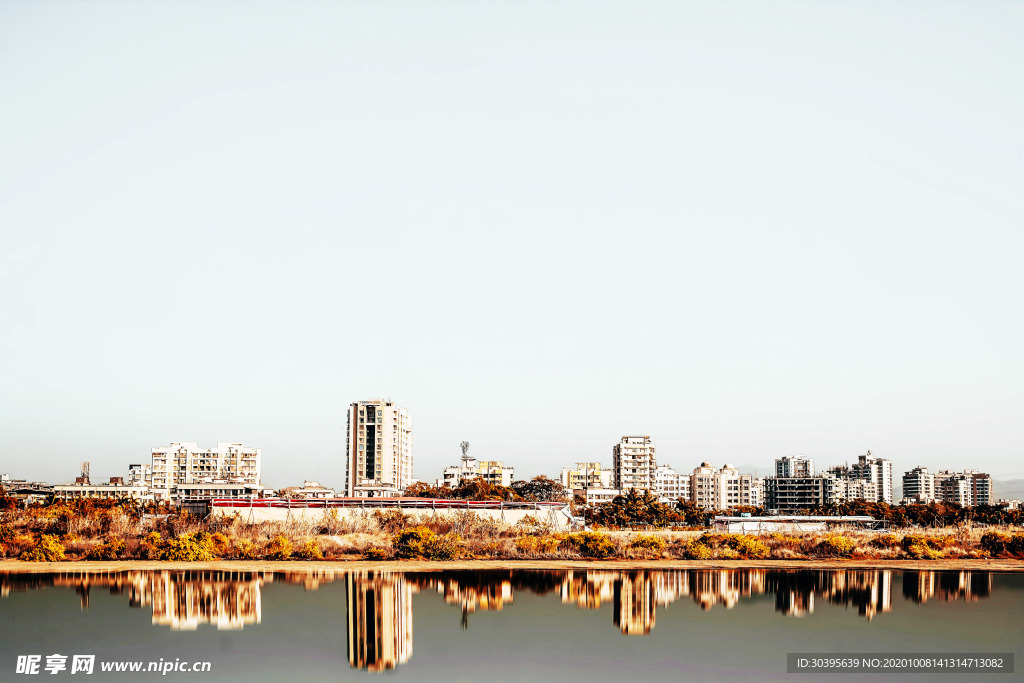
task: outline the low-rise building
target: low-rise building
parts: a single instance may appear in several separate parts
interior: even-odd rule
[[[438,486],[447,486],[451,488],[456,488],[466,481],[473,479],[481,479],[490,484],[507,487],[511,485],[514,478],[514,468],[510,466],[505,466],[502,461],[478,461],[472,457],[467,456],[462,459],[460,465],[452,466],[444,469],[442,478],[436,482]]]
[[[590,487],[585,489],[573,489],[573,495],[584,496],[585,504],[589,506],[598,504],[609,503],[616,497],[622,494],[621,489]]]
[[[177,484],[174,500],[179,501],[189,498],[258,498],[263,496],[263,487],[257,484],[241,482],[219,481],[194,483]]]
[[[287,487],[280,489],[280,496],[284,498],[309,498],[316,499],[337,497],[334,489],[322,486],[319,482],[306,480],[301,487]]]
[[[154,501],[154,494],[148,486],[124,483],[121,477],[114,477],[110,483],[91,484],[87,483],[80,483],[57,485],[53,487],[54,498],[62,500],[83,499],[104,499],[117,500],[128,499],[142,501]]]
[[[565,488],[573,490],[593,487],[600,488],[611,488],[613,479],[613,473],[611,469],[603,466],[600,462],[577,462],[574,468],[562,468],[560,475],[560,481]]]

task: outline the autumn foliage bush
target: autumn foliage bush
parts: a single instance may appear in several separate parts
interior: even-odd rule
[[[85,559],[92,560],[114,560],[119,559],[124,555],[126,548],[126,542],[122,539],[118,538],[114,538],[107,543],[99,546],[90,551],[87,555]]]
[[[34,546],[21,555],[21,559],[27,561],[52,562],[61,561],[65,559],[65,548],[63,542],[55,535],[44,534],[39,539]]]
[[[286,560],[290,558],[292,554],[293,545],[289,539],[282,535],[278,535],[268,543],[264,551],[264,558],[270,560]]]
[[[643,551],[651,554],[659,558],[665,550],[666,544],[665,540],[659,536],[639,534],[632,539],[629,546],[631,549]]]
[[[827,534],[813,546],[813,554],[822,557],[847,557],[851,555],[856,548],[856,543],[851,539],[840,534],[832,533]]]
[[[565,544],[574,549],[581,555],[588,558],[601,559],[607,558],[613,555],[616,549],[609,536],[605,534],[594,532],[578,532],[566,536]]]

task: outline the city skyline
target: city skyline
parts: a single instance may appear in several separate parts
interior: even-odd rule
[[[270,3],[253,10],[232,3],[52,4],[13,0],[0,4],[0,84],[7,105],[0,110],[0,434],[0,472],[62,482],[89,460],[97,477],[120,474],[156,445],[181,441],[251,443],[265,454],[264,479],[283,486],[309,479],[343,486],[346,407],[352,400],[390,396],[416,419],[416,477],[428,480],[455,461],[461,440],[473,442],[475,456],[554,477],[565,464],[608,458],[610,445],[623,434],[652,434],[661,461],[684,470],[705,460],[768,473],[775,458],[802,453],[835,465],[870,449],[903,470],[978,467],[999,480],[1024,478],[1024,318],[1018,313],[1024,262],[1024,92],[1020,89],[1024,6],[1012,3],[902,3],[866,8],[858,2],[715,5],[664,2],[574,3]]]

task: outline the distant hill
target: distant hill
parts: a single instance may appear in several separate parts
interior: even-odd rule
[[[1003,499],[1015,499],[1024,500],[1024,479],[1015,479],[1011,480],[993,480],[994,500]]]

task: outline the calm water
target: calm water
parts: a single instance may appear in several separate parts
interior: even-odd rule
[[[880,570],[790,571],[749,570],[616,571],[446,571],[426,573],[130,571],[116,573],[0,574],[0,680],[38,680],[15,672],[18,655],[66,655],[69,668],[44,680],[78,680],[83,675],[70,673],[70,654],[96,654],[95,673],[84,680],[225,680],[230,681],[349,680],[383,675],[424,681],[591,680],[605,681],[890,680],[872,674],[786,674],[786,652],[1013,652],[1023,665],[1024,575],[983,572],[905,572]],[[159,661],[210,661],[212,673],[103,673],[101,661]],[[1016,676],[986,674],[972,680],[1005,680]],[[941,681],[971,680],[968,676],[945,674]],[[899,677],[934,681],[935,674]]]

